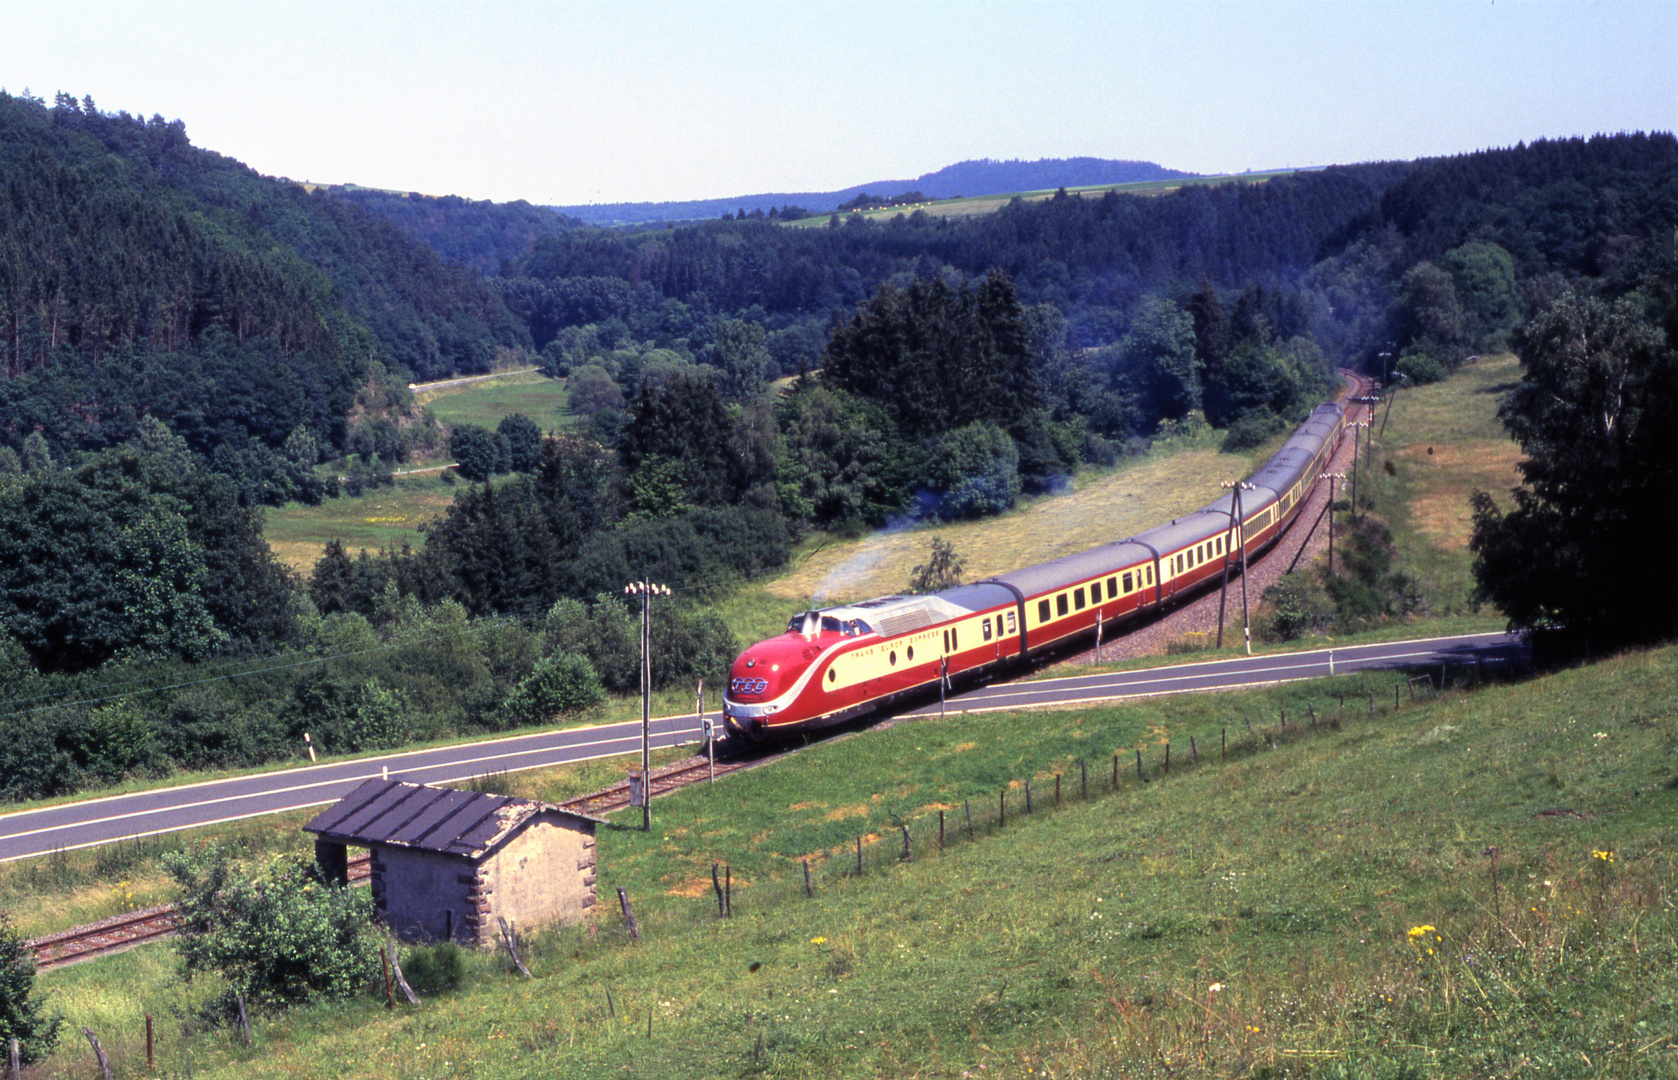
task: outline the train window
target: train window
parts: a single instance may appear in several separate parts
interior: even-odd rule
[[[1184,571],[1185,565],[1185,559],[1183,554],[1178,554],[1176,558],[1176,572],[1180,574]]]
[[[957,628],[953,627],[950,630],[950,639],[952,651],[959,651],[959,640]]]
[[[829,683],[835,683],[837,676],[836,669],[830,668],[827,674],[827,679]]]
[[[1056,599],[1057,616],[1058,615],[1063,617],[1067,615],[1069,610],[1067,594],[1060,594]]]
[[[897,654],[894,650],[889,653],[888,661],[890,665],[894,667],[897,662]]]
[[[842,629],[841,623],[838,618],[830,616],[823,616],[821,620],[821,629],[825,632],[840,632]]]
[[[1146,566],[1143,572],[1146,578],[1145,584],[1149,584],[1150,585],[1154,583],[1154,568],[1151,566]]]
[[[1016,631],[1016,620],[1014,611],[1009,611],[1006,616],[1007,624],[1007,632],[1011,635]]]
[[[1123,575],[1123,590],[1127,594],[1133,590],[1133,574],[1128,572]]]
[[[1046,599],[1038,602],[1038,616],[1040,624],[1048,622],[1051,618],[1050,609],[1050,602]]]
[[[993,626],[988,618],[983,621],[983,640],[990,641],[993,636]]]
[[[912,662],[914,658],[914,650],[911,644],[906,650],[907,659]]]
[[[1196,562],[1200,563],[1205,561],[1207,556],[1206,545],[1199,545],[1196,550]]]
[[[1116,575],[1107,579],[1107,599],[1115,599],[1119,596],[1118,579]]]
[[[946,629],[943,633],[942,638],[944,652],[948,653],[951,649],[950,631]]]
[[[1082,610],[1086,605],[1085,590],[1082,586],[1074,590],[1073,598],[1073,602],[1075,610]]]

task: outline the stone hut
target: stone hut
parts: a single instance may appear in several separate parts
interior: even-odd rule
[[[328,875],[347,881],[347,846],[365,846],[371,854],[371,886],[378,918],[397,936],[408,941],[451,940],[471,946],[492,943],[498,932],[498,916],[524,927],[583,920],[595,904],[597,818],[537,801],[388,780],[368,780],[303,827],[316,835],[317,860]]]

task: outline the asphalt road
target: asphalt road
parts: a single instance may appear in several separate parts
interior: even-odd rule
[[[367,779],[388,775],[425,783],[454,783],[490,772],[515,771],[627,754],[639,748],[639,721],[533,734],[289,769],[36,808],[0,816],[0,862],[331,803]],[[1183,664],[1151,669],[989,685],[951,696],[944,708],[953,713],[1064,705],[1294,681],[1370,668],[1433,668],[1442,664],[1501,663],[1523,655],[1520,641],[1501,632]],[[651,739],[657,749],[694,742],[700,738],[698,718],[691,715],[654,719]],[[940,705],[936,702],[908,711],[907,715],[937,715]]]

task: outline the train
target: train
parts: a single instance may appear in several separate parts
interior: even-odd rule
[[[954,680],[975,680],[1038,660],[1101,626],[1106,629],[1177,604],[1223,577],[1225,565],[1262,552],[1277,540],[1299,514],[1334,451],[1347,421],[1346,407],[1335,401],[1319,405],[1273,457],[1234,490],[1196,511],[1133,536],[1061,558],[929,594],[887,596],[794,614],[784,633],[750,646],[733,661],[722,707],[727,731],[755,743],[852,720]]]

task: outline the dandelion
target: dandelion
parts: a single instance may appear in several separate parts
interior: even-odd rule
[[[825,936],[819,936],[812,938],[810,943],[819,945],[822,944],[826,944],[828,940]]]
[[[1591,853],[1592,858],[1603,862],[1607,864],[1613,864],[1616,860],[1615,852],[1611,849],[1603,850],[1593,849]]]
[[[1413,926],[1408,931],[1408,937],[1412,940],[1419,940],[1431,933],[1435,933],[1437,928],[1432,925],[1424,924],[1425,925]]]

